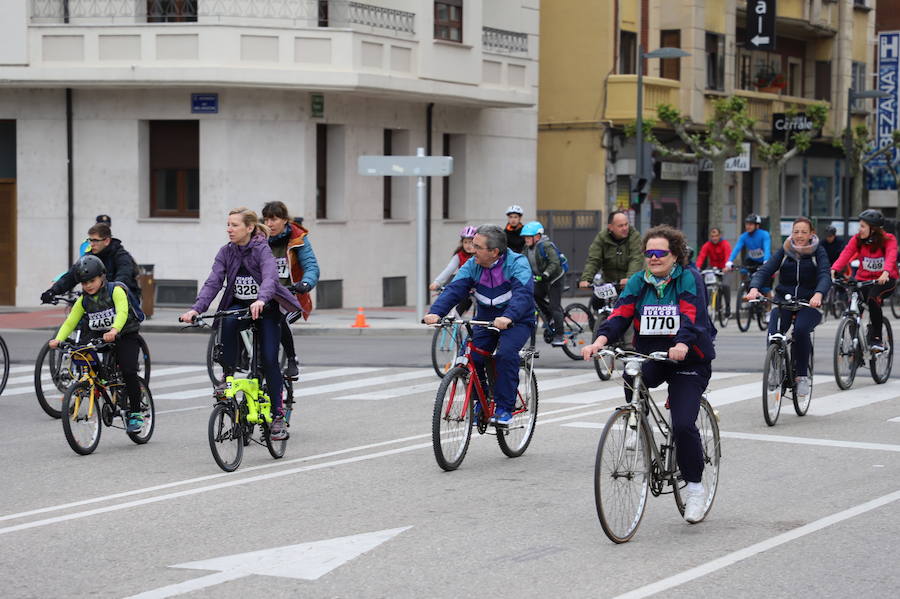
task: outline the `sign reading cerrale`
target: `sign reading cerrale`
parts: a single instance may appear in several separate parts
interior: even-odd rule
[[[797,113],[789,115],[785,113],[773,113],[773,133],[778,137],[784,137],[789,132],[796,132],[801,133],[815,130],[815,126],[811,118],[804,113]]]

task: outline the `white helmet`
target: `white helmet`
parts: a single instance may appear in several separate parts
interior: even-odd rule
[[[517,205],[512,205],[508,207],[506,211],[506,215],[510,214],[515,213],[521,216],[525,213],[521,206]]]

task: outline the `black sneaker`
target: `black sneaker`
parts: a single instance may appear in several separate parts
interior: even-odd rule
[[[298,363],[296,357],[288,359],[286,367],[283,374],[289,378],[295,378],[299,376],[299,368]]]
[[[870,345],[870,353],[875,354],[884,352],[886,348],[885,347],[881,339],[874,338]]]

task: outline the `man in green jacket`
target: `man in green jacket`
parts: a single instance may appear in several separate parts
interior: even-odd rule
[[[642,245],[640,233],[630,225],[627,214],[623,211],[615,211],[610,213],[606,230],[597,234],[589,249],[588,256],[579,285],[583,288],[589,287],[598,270],[602,272],[605,282],[616,283],[623,288],[629,277],[643,268],[644,263],[641,250]]]

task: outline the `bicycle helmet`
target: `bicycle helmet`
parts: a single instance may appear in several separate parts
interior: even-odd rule
[[[836,235],[837,231],[836,227],[832,226],[828,226],[825,231],[826,236],[832,235]]]
[[[745,219],[744,223],[751,223],[761,225],[762,221],[761,217],[753,213],[749,213]]]
[[[81,257],[75,265],[75,273],[76,277],[80,283],[85,283],[100,275],[106,274],[106,268],[103,262],[96,256],[88,254]]]
[[[859,214],[859,220],[864,221],[871,226],[884,227],[885,221],[883,214],[879,211],[874,209],[868,209]]]
[[[520,233],[521,236],[533,236],[539,234],[543,234],[544,230],[543,225],[538,221],[532,221],[524,225]]]
[[[477,232],[477,228],[473,226],[465,226],[460,232],[460,238],[474,238]]]
[[[506,215],[513,214],[513,213],[517,214],[521,217],[524,213],[524,211],[521,206],[517,205],[512,205],[508,207],[506,211]]]

